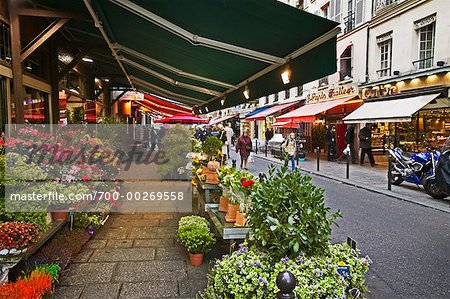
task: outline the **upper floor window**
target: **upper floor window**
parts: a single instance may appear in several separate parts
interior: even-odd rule
[[[275,93],[274,96],[274,101],[272,102],[278,102],[279,98],[279,94],[277,93]]]
[[[299,86],[297,86],[297,96],[302,96],[303,94],[303,85]]]
[[[319,88],[321,87],[328,86],[329,82],[328,84],[328,76],[324,76],[326,77],[320,78],[318,84],[319,82]]]
[[[328,19],[330,17],[329,12],[330,4],[328,1],[326,4],[321,7],[321,14],[323,17]]]
[[[269,98],[270,97],[266,96],[264,98],[264,104],[266,104],[266,106],[269,102]]]
[[[417,31],[418,35],[418,59],[412,63],[419,69],[424,69],[433,66],[434,57],[435,35],[435,25],[436,15],[430,16],[415,22],[414,25]]]
[[[352,78],[352,45],[349,45],[342,53],[340,56],[340,69],[339,73],[340,77],[340,81],[343,81],[348,80]]]
[[[364,2],[364,0],[347,0],[347,14],[343,19],[345,26],[344,32],[348,32],[354,29],[355,27],[363,22]]]
[[[290,97],[290,89],[287,89],[285,93],[285,99],[289,99]]]
[[[403,0],[376,0],[375,5],[375,12],[378,12],[376,11],[381,10],[393,4],[395,4],[402,1]]]
[[[380,57],[380,69],[377,71],[380,78],[381,77],[389,76],[391,75],[392,53],[392,40],[391,38],[378,42]]]
[[[339,23],[341,23],[342,19],[342,15],[341,6],[342,0],[330,0],[330,19],[331,19]]]

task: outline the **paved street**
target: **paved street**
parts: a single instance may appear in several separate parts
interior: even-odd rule
[[[341,209],[344,217],[338,220],[340,227],[333,230],[333,242],[345,241],[347,236],[351,236],[358,242],[358,246],[364,254],[369,254],[374,261],[372,268],[369,273],[369,287],[371,291],[369,298],[450,298],[450,214],[355,187],[347,185],[325,178],[313,176],[313,182],[326,190],[325,194],[327,203],[333,210]],[[269,162],[256,157],[255,163],[249,163],[249,170],[255,173],[266,172]]]

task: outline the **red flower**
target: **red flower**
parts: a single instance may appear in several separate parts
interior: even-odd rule
[[[243,176],[240,180],[242,184],[245,180],[246,180]]]
[[[250,187],[254,184],[254,180],[250,180],[252,179],[245,181],[242,182],[242,186],[246,188],[248,188]]]
[[[91,180],[90,179],[88,176],[84,175],[82,177],[83,182],[87,182]]]

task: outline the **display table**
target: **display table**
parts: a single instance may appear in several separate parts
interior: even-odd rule
[[[211,184],[207,184],[203,182],[196,176],[197,183],[198,197],[198,209],[199,213],[206,212],[211,220],[213,226],[216,230],[223,240],[238,240],[245,239],[249,231],[249,227],[238,227],[234,226],[234,223],[227,223],[225,220],[225,213],[218,211],[219,206],[219,202],[214,202],[211,196],[211,192],[217,192],[221,191],[221,187],[219,185]]]

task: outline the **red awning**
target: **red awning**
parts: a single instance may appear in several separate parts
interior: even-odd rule
[[[144,99],[140,101],[135,101],[141,103],[146,106],[164,114],[173,115],[180,115],[178,114],[190,115],[192,114],[192,110],[188,108],[177,105],[148,94],[144,94]]]
[[[205,119],[190,115],[175,115],[175,116],[163,118],[164,119],[155,120],[155,123],[174,123],[193,124],[197,123],[201,124],[209,123],[209,119]]]
[[[228,120],[239,116],[239,114],[234,114],[230,115],[218,118],[215,119],[210,121],[208,125],[214,125]]]
[[[299,128],[299,124],[292,121],[286,121],[282,122],[277,122],[271,125],[271,127],[278,128],[292,128],[296,129]]]
[[[314,122],[317,115],[326,112],[326,111],[344,103],[355,98],[355,96],[340,99],[321,102],[311,104],[307,104],[295,110],[280,116],[276,118],[277,122],[287,121],[300,122]]]
[[[246,120],[249,121],[261,120],[265,120],[265,118],[274,114],[285,109],[286,109],[299,103],[299,101],[293,101],[295,102],[286,103],[277,105],[264,110],[247,118]]]

